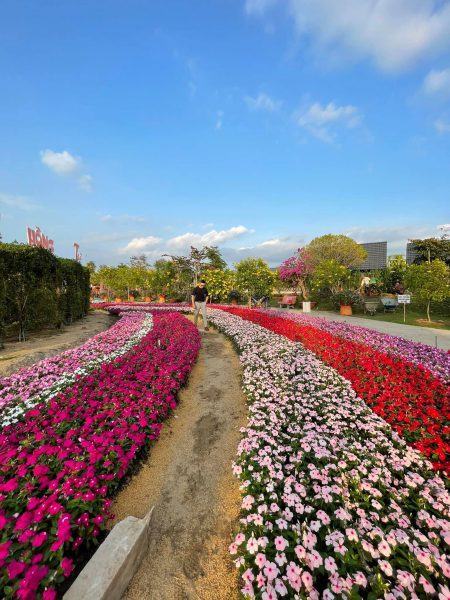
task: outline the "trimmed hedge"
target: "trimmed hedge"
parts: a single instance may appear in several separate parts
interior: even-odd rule
[[[19,340],[24,340],[27,331],[46,326],[60,327],[64,323],[69,323],[87,314],[89,308],[90,278],[89,270],[74,260],[55,257],[51,252],[45,249],[21,244],[0,244],[0,339],[6,327],[17,325]]]

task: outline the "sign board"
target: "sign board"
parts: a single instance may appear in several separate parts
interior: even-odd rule
[[[397,300],[399,304],[407,304],[411,303],[411,296],[408,294],[397,295]]]
[[[29,227],[27,227],[27,240],[29,245],[40,247],[47,249],[53,253],[54,251],[54,241],[46,236],[40,229],[39,227],[32,229]]]
[[[79,244],[76,242],[74,242],[73,247],[74,245],[75,256],[75,260],[79,262],[81,262],[82,255],[81,254],[79,251]]]

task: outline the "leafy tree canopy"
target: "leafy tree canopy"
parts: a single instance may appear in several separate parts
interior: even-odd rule
[[[351,269],[357,267],[363,263],[367,256],[367,253],[363,247],[348,236],[342,235],[327,234],[313,239],[306,248],[311,258],[312,263],[315,267],[324,261],[332,260],[339,264]]]

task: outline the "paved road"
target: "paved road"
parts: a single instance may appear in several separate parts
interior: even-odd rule
[[[356,316],[343,316],[330,312],[313,310],[310,314],[313,316],[322,317],[330,320],[347,322],[356,325],[376,330],[380,332],[405,338],[414,341],[420,342],[446,350],[450,350],[450,330],[443,330],[439,329],[393,323],[385,321],[377,321]]]

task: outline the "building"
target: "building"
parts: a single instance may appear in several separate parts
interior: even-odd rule
[[[414,244],[412,242],[408,242],[406,246],[406,261],[408,265],[409,265],[413,264],[415,260],[418,256],[418,253],[416,249]]]
[[[386,240],[381,242],[372,242],[359,244],[366,250],[367,254],[367,258],[361,265],[358,270],[362,271],[380,269],[385,269],[387,266],[387,244]]]

